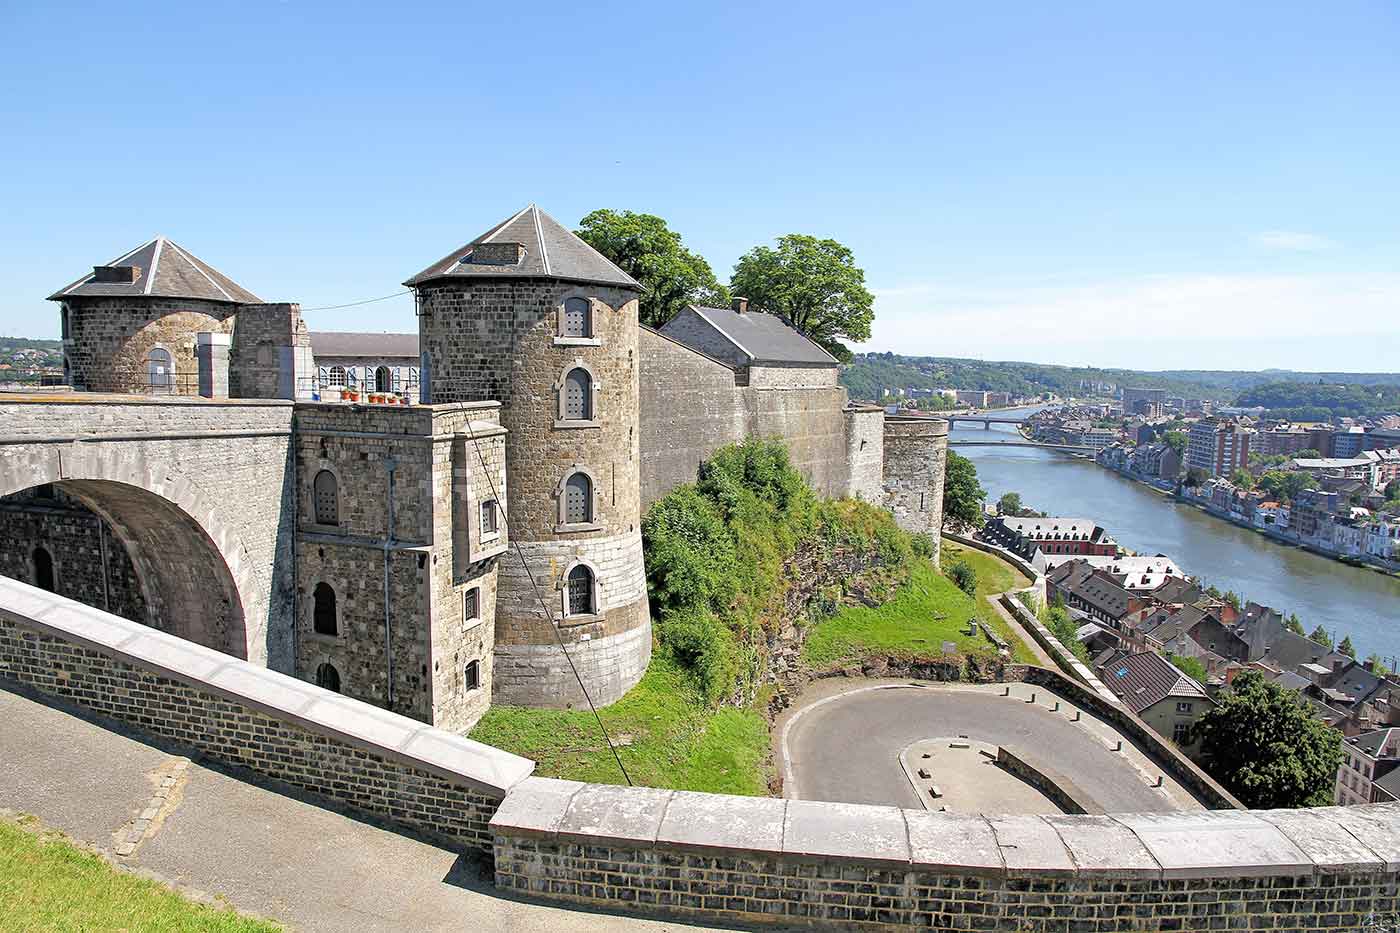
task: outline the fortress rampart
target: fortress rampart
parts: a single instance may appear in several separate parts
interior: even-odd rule
[[[17,582],[0,579],[0,679],[68,701],[234,768],[246,769],[463,851],[492,854],[498,886],[527,896],[673,915],[710,922],[764,922],[875,930],[918,926],[952,930],[1135,931],[1225,929],[1342,931],[1390,921],[1400,909],[1400,804],[1306,810],[990,817],[843,804],[594,785],[532,777],[532,762]]]

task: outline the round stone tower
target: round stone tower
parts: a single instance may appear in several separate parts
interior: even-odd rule
[[[638,283],[533,204],[404,283],[415,291],[420,334],[422,396],[429,403],[499,400],[506,435],[507,499],[501,520],[508,522],[512,552],[501,559],[497,595],[493,699],[504,704],[562,707],[586,702],[580,680],[596,704],[613,703],[640,679],[650,658],[651,636],[640,527]]]
[[[100,392],[200,395],[202,378],[206,395],[227,395],[228,357],[237,313],[242,305],[261,302],[259,298],[166,238],[157,237],[105,265],[92,267],[94,271],[49,297],[60,304],[66,381],[79,389]]]
[[[937,418],[888,416],[884,420],[884,449],[883,478],[886,507],[891,510],[900,528],[912,533],[929,535],[932,539],[935,565],[939,564],[943,505],[943,495],[948,443],[949,422]]]

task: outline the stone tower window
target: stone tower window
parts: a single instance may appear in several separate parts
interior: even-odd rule
[[[592,379],[589,373],[580,366],[569,371],[565,379],[563,398],[563,419],[586,421],[593,419],[592,402]]]
[[[41,589],[51,592],[56,592],[54,565],[52,555],[45,547],[36,547],[32,553],[32,557],[34,573],[34,585]]]
[[[388,392],[392,391],[393,385],[393,375],[390,369],[385,366],[379,366],[374,370],[375,392]]]
[[[471,587],[463,595],[463,623],[471,623],[480,620],[480,592],[478,587]]]
[[[323,635],[334,636],[338,634],[337,603],[335,591],[326,583],[322,582],[317,584],[313,592],[313,629],[315,633]]]
[[[594,597],[594,575],[587,566],[581,564],[574,567],[568,574],[566,598],[567,602],[567,616],[590,615],[596,612]]]
[[[585,473],[577,472],[568,478],[565,486],[564,503],[564,523],[569,524],[582,524],[589,523],[593,520],[592,498],[592,481]]]
[[[483,540],[499,533],[498,501],[493,499],[485,501],[480,504],[480,532]]]
[[[328,380],[330,387],[342,388],[347,385],[347,373],[345,368],[341,366],[333,366],[329,368]]]
[[[340,693],[340,676],[336,668],[331,663],[321,663],[316,670],[316,685],[336,693]]]
[[[583,338],[591,338],[593,334],[591,309],[590,302],[582,298],[574,297],[566,300],[564,308],[561,336]]]
[[[480,685],[480,681],[479,660],[474,660],[467,663],[464,669],[463,686],[465,691],[469,692],[477,689]]]
[[[316,474],[313,484],[314,511],[316,524],[338,526],[338,482],[334,474],[328,470],[322,470]]]

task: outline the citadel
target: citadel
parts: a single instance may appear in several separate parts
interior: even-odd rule
[[[642,545],[642,517],[649,504],[695,476],[699,464],[720,446],[749,437],[779,437],[814,488],[831,497],[859,497],[888,507],[904,529],[939,537],[947,425],[938,420],[888,417],[882,409],[849,404],[835,358],[772,315],[750,310],[742,297],[729,309],[690,307],[657,331],[638,322],[638,283],[533,204],[407,279],[415,301],[418,335],[309,333],[296,303],[267,303],[168,239],[156,237],[49,296],[60,308],[67,392],[54,389],[3,405],[0,573],[438,727],[462,733],[493,703],[556,707],[616,701],[641,678],[653,643]]]

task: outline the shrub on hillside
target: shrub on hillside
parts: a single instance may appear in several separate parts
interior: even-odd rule
[[[710,612],[695,608],[669,612],[658,625],[659,640],[682,665],[691,671],[706,702],[711,705],[719,703],[733,688],[740,670],[738,646],[733,632]]]
[[[658,614],[681,609],[704,609],[721,612],[730,606],[737,592],[734,541],[718,508],[693,485],[679,486],[648,510],[642,524],[649,594],[653,608]]]
[[[925,559],[932,559],[935,552],[935,546],[933,537],[929,534],[915,534],[910,537],[911,550],[914,556]]]
[[[946,575],[965,593],[970,596],[975,596],[977,585],[977,576],[974,568],[961,559],[956,559],[949,564],[946,570]]]

